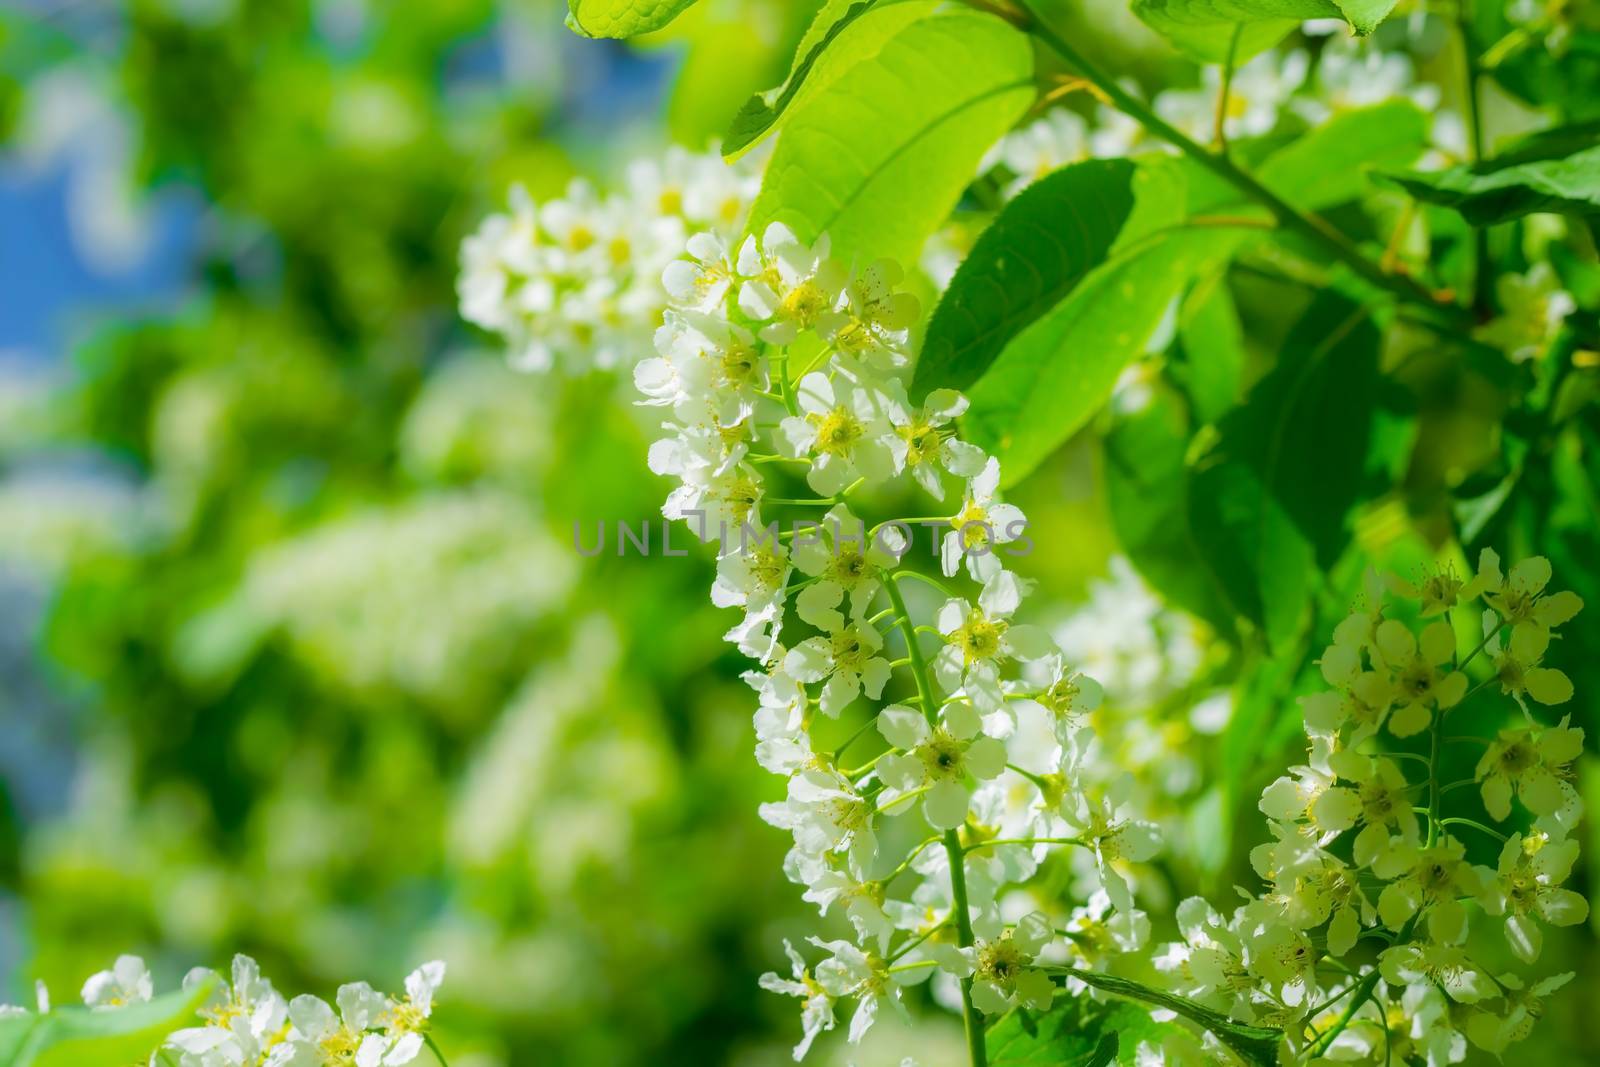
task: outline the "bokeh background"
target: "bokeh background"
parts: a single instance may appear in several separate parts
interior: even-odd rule
[[[438,1034],[456,1065],[785,1063],[798,1030],[790,1002],[758,992],[755,978],[817,924],[780,871],[787,837],[758,821],[754,808],[783,788],[751,759],[750,704],[702,558],[581,558],[571,548],[572,521],[651,517],[664,491],[642,462],[648,436],[623,379],[520,376],[456,314],[454,282],[460,239],[521,180],[536,198],[558,193],[574,173],[616,178],[629,155],[710,142],[748,92],[777,82],[815,4],[792,0],[705,0],[661,38],[639,46],[578,40],[562,27],[564,4],[537,0],[58,0],[0,6],[0,1001],[22,999],[37,976],[64,998],[119,952],[141,952],[169,985],[191,965],[250,951],[285,990],[322,992],[357,976],[391,988],[415,961],[440,956],[451,966]],[[1119,561],[1096,483],[1101,446],[1091,429],[1031,481],[1021,500],[1050,541],[1033,566],[1068,644],[1130,714],[1119,743],[1174,833],[1149,903],[1249,880],[1243,854],[1261,833],[1249,796],[1296,756],[1296,721],[1288,715],[1223,787],[1214,774],[1240,664],[1199,622],[1163,607]],[[1581,972],[1528,1050],[1580,1063],[1597,970],[1591,933],[1551,939],[1546,958]],[[1079,20],[1123,66],[1148,73],[1172,62],[1117,3]],[[934,1023],[917,1035],[882,1027],[857,1062],[957,1062],[953,1027]],[[1434,438],[1469,454],[1496,412],[1450,394]],[[1425,557],[1401,510],[1365,533],[1391,559]],[[1567,655],[1588,721],[1596,672]],[[1556,574],[1580,570],[1592,537],[1573,541]],[[842,1065],[852,1054],[832,1038],[815,1055]]]

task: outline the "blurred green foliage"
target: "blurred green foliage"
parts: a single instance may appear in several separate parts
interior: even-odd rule
[[[0,780],[0,897],[14,905],[24,949],[0,996],[16,1000],[35,973],[62,996],[120,951],[142,951],[168,980],[236,949],[254,954],[283,987],[318,990],[354,976],[392,983],[414,961],[437,954],[452,966],[438,1026],[456,1064],[768,1063],[787,1058],[790,1007],[756,990],[779,934],[807,932],[814,920],[780,871],[785,841],[755,819],[754,806],[782,788],[749,760],[749,696],[705,594],[706,559],[580,559],[571,549],[572,522],[652,517],[661,497],[626,382],[517,377],[457,322],[453,289],[459,242],[515,179],[544,196],[578,172],[616,166],[626,107],[605,90],[690,55],[638,137],[704,146],[752,91],[780,83],[814,3],[702,0],[660,37],[633,47],[568,39],[558,3],[130,2],[85,22],[0,15],[0,136],[14,132],[36,79],[66,65],[106,80],[136,131],[136,181],[151,192],[190,190],[203,206],[190,295],[177,313],[102,323],[72,352],[72,381],[41,417],[0,427],[0,473],[86,449],[108,461],[118,489],[89,501],[35,495],[0,501],[0,552],[49,584],[38,662],[6,669],[47,677],[69,722],[73,788],[43,807]],[[1238,684],[1232,723],[1199,751],[1226,766],[1168,815],[1195,831],[1164,868],[1174,896],[1237,881],[1259,823],[1250,800],[1295,750],[1295,697],[1315,674],[1309,651],[1355,595],[1368,563],[1413,575],[1443,555],[1463,570],[1483,544],[1513,558],[1541,552],[1590,606],[1550,657],[1585,694],[1600,689],[1600,483],[1600,442],[1590,337],[1571,336],[1537,374],[1485,363],[1428,333],[1391,327],[1362,469],[1338,472],[1356,547],[1306,594],[1309,630],[1273,658],[1241,642],[1202,592],[1187,600],[1168,545],[1129,532],[1162,533],[1173,494],[1118,482],[1120,468],[1176,478],[1191,437],[1254,387],[1273,387],[1273,354],[1308,309],[1305,289],[1249,263],[1189,295],[1172,371],[1138,419],[1097,418],[1015,494],[1052,543],[1031,566],[1054,599],[1078,598],[1120,542],[1150,580],[1206,621],[1203,679]],[[1503,82],[1580,119],[1593,112],[1592,70],[1526,49],[1509,57]],[[1558,1000],[1536,1043],[1571,1062],[1582,1047],[1582,995]],[[1591,322],[1600,285],[1575,232],[1550,253]],[[1153,717],[1181,745],[1195,685],[1164,696]],[[1551,950],[1589,978],[1600,963],[1589,937]],[[0,714],[23,716],[21,681],[0,695]],[[1107,47],[1135,52],[1122,10]],[[1574,708],[1592,738],[1600,725],[1592,701]],[[1431,231],[1441,242],[1453,223],[1429,209]],[[1334,215],[1377,241],[1370,219]],[[1260,428],[1232,426],[1247,453]],[[1526,266],[1526,249],[1506,246],[1503,262]],[[1249,340],[1217,325],[1251,322]],[[1172,61],[1137,54],[1141,71]]]

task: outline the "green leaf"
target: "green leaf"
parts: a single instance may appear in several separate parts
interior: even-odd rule
[[[1391,100],[1380,104],[1339,114],[1270,156],[1257,171],[1262,182],[1298,208],[1315,211],[1356,199],[1366,187],[1371,168],[1408,166],[1419,158],[1427,148],[1428,118],[1414,103],[1406,100]]]
[[[1001,459],[1004,484],[1015,484],[1072,435],[1104,404],[1123,369],[1144,351],[1170,305],[1196,275],[1225,258],[1241,238],[1231,231],[1177,228],[1156,233],[1118,253],[1083,280],[1067,298],[1013,339],[969,393],[971,405],[963,423],[974,441]]]
[[[1178,325],[1179,359],[1169,365],[1169,373],[1183,386],[1199,422],[1213,422],[1238,403],[1241,395],[1246,355],[1243,331],[1223,270],[1198,283],[1186,297],[1180,311]]]
[[[987,149],[1020,117],[1034,98],[1031,46],[1024,34],[992,15],[919,3],[893,6],[871,16],[924,13],[889,39],[873,60],[856,64],[797,106],[791,106],[751,214],[749,232],[760,233],[770,221],[783,221],[807,240],[827,231],[839,256],[866,261],[886,256],[908,262],[957,203]]]
[[[43,1021],[40,1016],[29,1013],[21,1015],[0,1019],[0,1067],[19,1067],[26,1062],[21,1057],[22,1049],[31,1043],[31,1036]]]
[[[683,145],[706,145],[722,138],[728,126],[730,104],[784,77],[793,59],[795,45],[810,23],[811,13],[796,5],[781,5],[763,25],[761,33],[752,34],[745,3],[698,5],[661,34],[680,50],[681,58],[666,107],[667,133],[673,142]]]
[[[1168,388],[1157,385],[1150,401],[1142,410],[1120,418],[1104,439],[1103,485],[1111,524],[1124,553],[1145,579],[1166,599],[1211,624],[1222,635],[1233,637],[1238,611],[1229,600],[1226,587],[1213,565],[1210,547],[1199,541],[1192,523],[1189,496],[1190,473],[1186,461],[1191,427],[1182,402]]]
[[[1315,571],[1332,567],[1349,540],[1349,513],[1359,500],[1378,380],[1379,335],[1364,308],[1331,291],[1323,291],[1297,323],[1282,346],[1278,364],[1251,390],[1246,402],[1219,422],[1215,444],[1193,463],[1190,516],[1198,541],[1204,546],[1236,609],[1262,627],[1275,648],[1288,644],[1299,631]]]
[[[852,66],[875,56],[885,43],[914,19],[922,17],[931,10],[927,4],[895,4],[893,0],[828,0],[812,21],[799,45],[785,82],[775,88],[753,94],[738,111],[724,137],[722,147],[725,157],[731,160],[741,156],[777,126],[788,108],[821,90]],[[899,6],[903,10],[862,19],[870,10]]]
[[[1303,20],[1317,18],[1339,18],[1342,12],[1329,0],[1134,0],[1133,10],[1140,19],[1186,53],[1202,62],[1217,63],[1225,62],[1232,47],[1237,64],[1276,44]],[[1239,41],[1232,44],[1236,25],[1239,29]]]
[[[1120,1050],[1124,1059],[1129,1059],[1142,1038],[1158,1036],[1162,1028],[1146,1011],[1130,1004],[1095,1001],[1087,997],[1059,999],[1049,1011],[1038,1015],[1019,1010],[1002,1017],[986,1034],[990,1067],[1102,1067],[1117,1062]]]
[[[569,28],[581,36],[592,38],[627,38],[661,29],[693,4],[697,0],[568,0],[569,12],[566,23]]]
[[[8,1021],[0,1030],[0,1067],[121,1067],[146,1061],[171,1033],[193,1023],[198,1009],[214,988],[208,981],[191,989],[165,994],[150,1001],[113,1010],[97,1011],[74,1007],[60,1008],[46,1014]]]
[[[1093,160],[1066,167],[1034,183],[1005,206],[962,263],[932,316],[914,375],[912,391],[917,397],[939,387],[965,389],[980,377],[1016,334],[1060,302],[1091,270],[1105,260],[1134,207],[1134,165],[1126,160]]]
[[[1066,966],[1045,968],[1051,972],[1073,976],[1091,987],[1113,995],[1168,1009],[1208,1030],[1248,1064],[1258,1067],[1276,1067],[1282,1030],[1239,1024],[1221,1013],[1189,999],[1128,979]],[[1042,1063],[1056,1061],[1038,1060]]]
[[[1474,165],[1461,165],[1437,172],[1408,172],[1377,175],[1380,180],[1404,190],[1418,200],[1454,209],[1475,227],[1513,220],[1534,212],[1558,212],[1592,217],[1600,214],[1600,123],[1591,123],[1544,132],[1494,159]]]
[[[1334,0],[1345,19],[1360,36],[1370,34],[1387,17],[1397,4],[1398,0]]]
[[[1397,0],[1134,0],[1133,10],[1140,18],[1180,49],[1203,62],[1224,63],[1232,50],[1235,62],[1240,64],[1277,43],[1300,23],[1308,19],[1341,18],[1348,22],[1359,36],[1371,33],[1396,5]],[[1239,35],[1237,43],[1232,40],[1236,29]]]

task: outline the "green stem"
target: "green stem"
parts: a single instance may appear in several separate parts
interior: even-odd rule
[[[1443,709],[1435,709],[1430,725],[1429,796],[1427,815],[1429,822],[1427,841],[1427,847],[1432,848],[1437,842],[1440,819],[1439,815],[1442,798],[1442,791],[1439,779],[1439,763],[1442,740],[1442,729]]]
[[[949,587],[935,579],[916,571],[906,570],[901,570],[893,573],[888,580],[891,582],[895,579],[904,578],[914,579],[938,591],[950,599],[961,599]]]
[[[1274,1067],[1278,1062],[1277,1050],[1282,1034],[1280,1029],[1238,1023],[1222,1013],[1187,998],[1128,979],[1065,965],[1045,965],[1038,968],[1050,974],[1069,975],[1103,992],[1171,1010],[1210,1031],[1242,1059],[1255,1067]]]
[[[1356,987],[1344,1013],[1327,1032],[1321,1035],[1308,1051],[1307,1060],[1315,1059],[1325,1054],[1335,1040],[1351,1022],[1359,1009],[1372,994],[1381,976],[1376,966],[1361,981]],[[1403,927],[1396,939],[1396,945],[1409,939],[1417,923],[1417,915],[1413,914]]]
[[[780,392],[782,401],[786,409],[791,416],[797,416],[799,412],[791,380],[787,348],[782,351],[782,359],[777,361],[780,369]]]
[[[893,964],[913,949],[922,944],[937,933],[945,926],[942,922],[931,927],[927,931],[904,944],[885,960],[885,964]]]
[[[1476,829],[1497,839],[1503,843],[1508,840],[1507,836],[1499,831],[1484,824],[1468,818],[1460,817],[1448,817],[1440,820],[1440,826],[1453,825],[1461,825]]]
[[[1039,844],[1051,844],[1072,845],[1088,847],[1088,843],[1081,838],[1073,837],[1033,837],[1031,838],[1000,838],[981,841],[965,848],[966,852],[971,853],[981,849],[1003,845],[1022,845],[1029,846]]]
[[[869,732],[877,723],[877,716],[871,716],[866,721],[832,752],[831,760],[836,764],[844,752],[854,743]]]
[[[936,723],[938,705],[919,644],[915,626],[900,592],[894,574],[884,578],[885,589],[897,616],[897,620],[906,644],[914,678],[925,716],[930,724]],[[945,831],[943,841],[948,855],[952,898],[959,944],[965,948],[974,944],[964,867],[964,852],[954,829]],[[971,999],[972,980],[970,976],[961,980],[964,1023],[971,1067],[987,1067],[987,1052],[984,1025]]]
[[[1474,47],[1470,22],[1470,0],[1457,0],[1455,23],[1463,56],[1463,75],[1465,104],[1465,117],[1468,139],[1469,161],[1475,164],[1484,157],[1484,139],[1480,95],[1481,70],[1478,55]],[[1488,233],[1484,226],[1472,226],[1473,246],[1472,269],[1474,305],[1485,315],[1491,312],[1493,295],[1489,272]]]
[[[1426,309],[1441,317],[1452,316],[1453,309],[1440,303],[1431,292],[1407,276],[1387,273],[1331,224],[1316,216],[1300,212],[1224,155],[1210,152],[1169,124],[1069,44],[1038,17],[1030,0],[1017,0],[1029,17],[1025,29],[1053,50],[1122,110],[1145,128],[1268,209],[1284,229],[1301,236],[1350,268],[1360,278],[1404,301]]]
[[[431,1035],[423,1032],[422,1036],[425,1044],[438,1062],[441,1067],[448,1067],[448,1062],[434,1041]]]
[[[1225,128],[1230,98],[1232,81],[1235,70],[1238,46],[1243,27],[1243,22],[1236,22],[1233,27],[1225,62],[1222,67],[1222,78],[1215,110],[1213,140],[1216,151],[1226,157],[1228,148]]]

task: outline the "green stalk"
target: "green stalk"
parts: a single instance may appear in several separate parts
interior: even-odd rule
[[[1313,243],[1370,284],[1405,302],[1428,310],[1436,316],[1455,318],[1454,308],[1440,303],[1429,290],[1407,276],[1387,273],[1338,230],[1324,220],[1294,208],[1226,156],[1210,152],[1170,125],[1064,40],[1040,19],[1029,0],[1017,0],[1018,6],[1027,16],[1023,29],[1051,48],[1116,106],[1151,132],[1267,208],[1283,228]]]
[[[926,719],[933,725],[937,720],[937,703],[928,674],[927,665],[919,647],[916,629],[893,575],[885,575],[884,585],[897,617],[897,622],[907,645],[910,664]],[[964,850],[954,829],[944,831],[943,842],[948,856],[952,897],[959,944],[966,948],[974,945],[964,867]],[[971,1067],[988,1067],[984,1024],[971,999],[972,977],[961,980],[964,1023]]]
[[[1480,61],[1473,42],[1470,20],[1470,0],[1457,0],[1455,23],[1463,56],[1463,74],[1466,124],[1468,137],[1469,161],[1475,164],[1484,157],[1484,138],[1480,95]],[[1485,315],[1491,313],[1493,297],[1489,274],[1488,232],[1484,226],[1472,226],[1474,244],[1472,261],[1473,299],[1475,307]]]
[[[1238,46],[1243,26],[1242,21],[1234,24],[1229,44],[1226,60],[1222,68],[1222,77],[1215,111],[1213,139],[1214,147],[1219,154],[1226,156],[1228,149],[1225,126],[1230,102],[1232,82],[1235,71]]]

